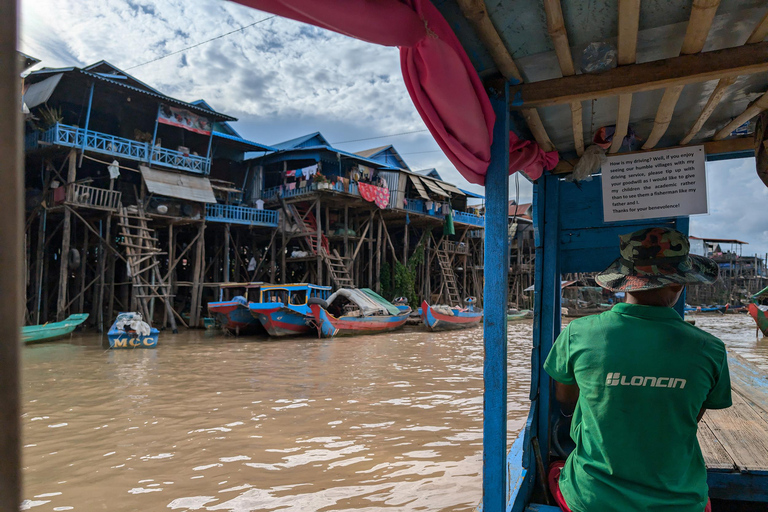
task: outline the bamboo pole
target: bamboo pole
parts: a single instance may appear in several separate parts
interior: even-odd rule
[[[484,0],[456,0],[462,12],[473,27],[498,69],[505,78],[520,83],[523,79],[512,57],[488,15]],[[531,108],[522,110],[524,118],[539,146],[545,151],[553,151],[555,148],[550,139],[536,110]]]
[[[632,94],[622,94],[617,99],[618,103],[617,110],[618,111],[615,131],[609,151],[609,153],[617,153],[621,147],[624,139],[628,131],[631,110]]]
[[[714,135],[713,140],[720,140],[727,137],[736,129],[759,114],[761,112],[768,109],[768,92],[767,92],[754,102],[740,115],[735,118],[723,128]]]
[[[760,42],[764,40],[768,34],[768,11],[760,22],[756,26],[755,28],[746,42],[746,44],[755,44]]]
[[[687,27],[683,44],[680,53],[684,55],[698,53],[702,51],[721,0],[694,0],[691,9],[691,13]]]
[[[71,210],[65,207],[64,216],[64,221],[62,235],[61,253],[59,269],[59,283],[57,303],[57,321],[62,321],[65,316],[65,312],[67,301],[68,281],[69,271],[68,267],[71,236]],[[69,165],[67,181],[65,187],[74,182],[76,178],[76,150],[72,149],[69,153],[68,159]]]
[[[736,81],[736,77],[727,77],[719,80],[717,86],[710,96],[704,108],[688,133],[680,143],[682,145],[686,145],[696,136],[722,99],[728,87]]]
[[[640,0],[619,0],[618,7],[619,11],[618,46],[618,62],[619,66],[633,64],[636,60],[637,37],[639,24]],[[611,153],[618,153],[628,132],[632,100],[632,93],[618,95],[617,118],[613,139],[609,151]]]
[[[78,276],[79,282],[79,290],[78,313],[84,313],[85,295],[85,288],[87,264],[88,238],[89,230],[84,228],[82,250],[81,255],[80,275]]]
[[[673,116],[675,107],[684,86],[680,85],[665,89],[655,117],[653,128],[645,143],[642,147],[643,150],[648,150],[654,148],[668,128]]]
[[[36,304],[35,313],[33,317],[33,325],[40,325],[40,317],[42,298],[43,270],[43,266],[45,255],[45,235],[47,219],[47,208],[44,208],[38,222],[38,233],[36,246],[35,275],[35,280]]]
[[[560,0],[544,0],[544,6],[547,20],[548,32],[553,42],[561,71],[564,76],[575,75],[574,65],[564,21]],[[582,107],[581,102],[573,102],[570,104],[572,117],[572,126],[575,149],[580,157],[584,151],[584,144],[582,114]]]
[[[375,285],[374,289],[378,294],[381,290],[380,276],[381,274],[381,268],[382,250],[384,249],[382,246],[382,230],[384,222],[380,214],[378,225],[378,231],[376,243],[376,247],[375,260],[376,264],[375,273]]]
[[[3,185],[0,189],[0,203],[3,207],[3,215],[0,221],[0,288],[0,325],[4,326],[3,338],[0,344],[0,436],[0,511],[19,511],[21,496],[20,423],[19,351],[20,343],[20,327],[22,315],[21,286],[23,227],[23,187],[24,173],[22,155],[22,122],[20,113],[21,95],[17,53],[17,14],[18,5],[16,0],[0,0],[0,96],[0,154],[4,156],[0,161],[0,173],[3,177]]]

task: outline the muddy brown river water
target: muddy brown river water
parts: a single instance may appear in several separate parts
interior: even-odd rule
[[[70,340],[23,348],[23,508],[38,511],[222,510],[227,511],[471,511],[481,497],[482,403],[482,332],[481,328],[451,333],[428,333],[412,329],[387,335],[327,340],[304,338],[263,341],[197,332],[162,334],[157,350],[104,351],[97,335],[76,336]],[[510,443],[523,425],[527,412],[532,325],[530,321],[509,324],[509,421]],[[709,317],[697,316],[699,326],[723,338],[732,348],[768,371],[768,340],[756,339],[753,321],[745,315]]]

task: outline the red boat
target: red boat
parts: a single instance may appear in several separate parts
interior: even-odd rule
[[[748,306],[748,310],[749,314],[755,321],[759,330],[762,332],[763,336],[768,336],[768,317],[766,317],[766,313],[759,308],[757,304],[751,303]]]

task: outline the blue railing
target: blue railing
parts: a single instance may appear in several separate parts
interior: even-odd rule
[[[81,128],[58,123],[41,134],[34,133],[27,136],[25,142],[26,150],[32,150],[39,147],[39,142],[64,146],[75,147],[117,157],[127,158],[135,160],[174,168],[182,170],[207,174],[210,170],[210,158],[193,155],[186,155],[178,151],[157,147],[152,152],[150,144],[123,138],[99,132],[87,131]]]
[[[345,191],[343,183],[328,184],[326,188],[320,189],[317,183],[312,183],[308,186],[302,187],[297,187],[293,189],[287,189],[283,188],[282,194],[285,199],[313,193],[319,190],[325,190],[346,193],[353,195],[359,196],[359,191],[356,183],[349,183],[348,190]],[[264,190],[262,194],[262,199],[266,201],[277,198],[277,193],[282,187],[278,186]]]
[[[484,227],[485,223],[485,220],[483,216],[479,216],[469,213],[453,210],[454,222],[458,222],[461,223],[480,227]]]
[[[278,227],[278,212],[274,210],[260,210],[255,208],[231,205],[217,204],[206,204],[206,220],[210,221],[249,225],[255,225],[273,227]]]

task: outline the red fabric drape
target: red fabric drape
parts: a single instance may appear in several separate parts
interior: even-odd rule
[[[472,183],[483,184],[489,162],[495,116],[482,83],[460,43],[446,21],[429,0],[234,0],[239,3],[261,10],[324,28],[372,43],[399,47],[404,81],[417,110],[440,147],[461,174]]]
[[[510,162],[509,167],[510,175],[519,170],[524,171],[530,179],[535,180],[542,176],[543,171],[553,169],[559,160],[559,155],[557,151],[545,152],[536,143],[518,138],[515,133],[510,132],[509,139]]]

